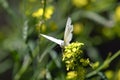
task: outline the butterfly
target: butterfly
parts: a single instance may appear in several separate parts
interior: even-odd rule
[[[51,40],[51,41],[56,43],[62,47],[64,47],[70,44],[70,42],[72,39],[72,38],[73,25],[71,25],[71,21],[72,22],[70,17],[68,17],[65,30],[64,35],[64,40],[57,39],[53,37],[42,34],[39,34],[42,36],[50,40]]]

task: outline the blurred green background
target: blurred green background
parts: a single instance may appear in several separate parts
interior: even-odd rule
[[[89,57],[91,61],[95,62],[98,61],[101,63],[106,59],[109,54],[113,55],[116,52],[120,49],[120,4],[119,0],[0,0],[0,80],[65,80],[66,73],[65,66],[61,59],[61,54],[62,52],[60,47],[54,43],[48,40],[47,40],[39,35],[41,33],[52,36],[58,38],[63,39],[64,30],[67,18],[70,16],[72,20],[72,24],[74,25],[73,37],[72,42],[79,41],[79,42],[83,42],[85,44],[83,48],[84,54],[88,57]],[[105,73],[109,80],[120,80],[120,57],[117,57],[103,72]]]

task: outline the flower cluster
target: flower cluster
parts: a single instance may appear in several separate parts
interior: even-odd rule
[[[66,68],[68,72],[67,71],[67,75],[66,79],[69,80],[76,80],[80,78],[82,80],[84,80],[84,77],[86,72],[86,68],[85,68],[89,63],[90,65],[90,63],[89,59],[84,59],[83,56],[83,50],[82,52],[81,47],[85,44],[77,42],[74,42],[65,47],[65,49],[63,53],[62,60],[65,62]],[[83,77],[80,77],[81,76]]]
[[[50,19],[54,11],[54,7],[52,6],[48,6],[50,7],[46,7],[45,13],[44,16],[46,19]],[[43,16],[43,12],[44,12],[43,8],[40,8],[31,15],[34,16],[32,17],[39,18]]]
[[[87,5],[88,4],[88,0],[72,0],[73,5],[77,6],[76,7],[80,8]]]
[[[74,69],[77,64],[76,62],[79,62],[77,60],[81,58],[82,54],[81,46],[85,44],[77,42],[76,42],[74,42],[72,43],[67,46],[66,46],[64,51],[62,60],[65,62],[67,68],[67,72],[69,70],[74,70]]]
[[[66,80],[67,78],[67,80],[70,79],[75,79],[77,76],[77,72],[75,71],[69,71],[67,74]]]

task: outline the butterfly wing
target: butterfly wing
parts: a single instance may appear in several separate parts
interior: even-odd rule
[[[69,44],[72,38],[73,25],[71,25],[71,18],[69,17],[67,21],[65,30],[64,37],[64,44],[67,45]]]
[[[53,38],[53,37],[42,34],[39,34],[42,36],[48,39],[48,40],[52,40],[51,41],[56,43],[60,45],[61,47],[63,45],[64,41],[59,39]]]

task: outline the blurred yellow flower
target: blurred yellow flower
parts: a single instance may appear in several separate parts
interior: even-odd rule
[[[67,80],[72,79],[74,79],[77,75],[76,71],[71,71],[67,73]]]
[[[97,61],[95,63],[91,63],[90,66],[94,69],[99,68],[97,67],[101,64]]]
[[[42,16],[43,14],[43,8],[41,8],[39,9],[32,14],[32,16],[38,18]]]
[[[102,31],[103,35],[109,39],[113,39],[115,37],[115,33],[114,30],[113,32],[114,28],[103,28]]]
[[[116,9],[115,13],[115,17],[117,21],[120,21],[120,7],[119,5]]]
[[[46,19],[50,19],[52,14],[53,14],[54,8],[51,6],[50,6],[46,8],[44,16]],[[43,10],[44,12],[43,8],[39,8],[37,11],[33,12],[32,16],[36,18],[39,18],[43,16]]]
[[[36,30],[38,31],[45,32],[46,30],[46,25],[44,24],[39,24],[41,23],[37,24],[36,25]]]
[[[105,72],[106,77],[110,80],[111,80],[114,74],[112,70],[109,70]]]
[[[51,31],[56,31],[58,28],[55,22],[51,22],[50,25],[51,29],[50,27]]]
[[[44,23],[41,27],[41,31],[44,32],[46,31],[46,25]]]
[[[85,59],[81,58],[83,59],[80,59],[80,63],[81,62],[83,66],[86,66],[90,64],[90,62],[89,58]]]
[[[81,23],[76,23],[75,22],[74,27],[73,33],[75,34],[79,34],[83,29],[83,24]]]
[[[117,79],[115,80],[120,80],[120,68],[117,73]]]
[[[73,5],[74,5],[79,8],[87,5],[88,4],[88,0],[72,0]]]
[[[47,8],[45,12],[45,17],[48,19],[50,19],[52,14],[53,14],[53,12],[54,8],[51,6]]]

